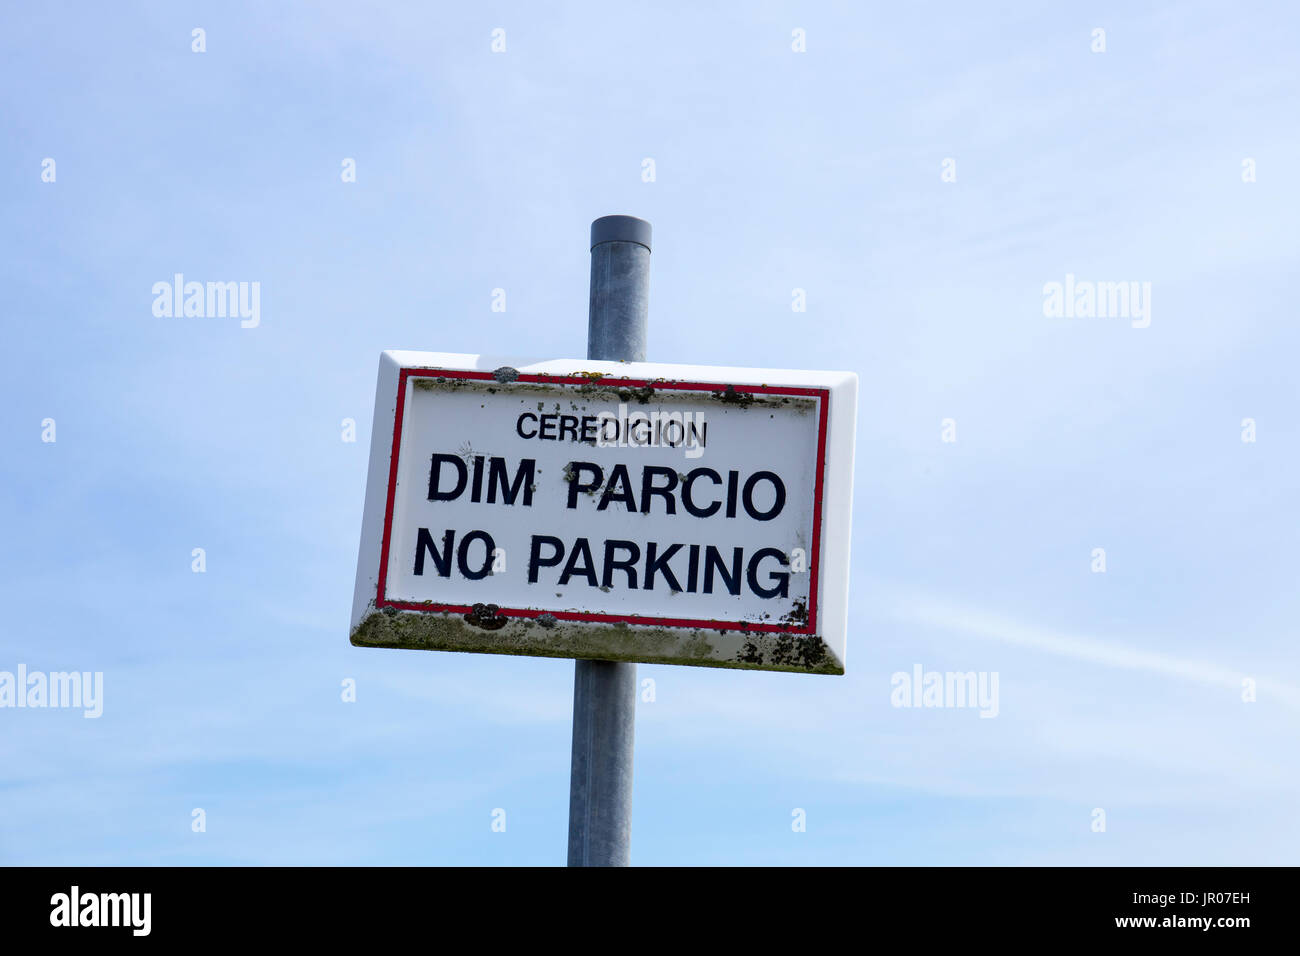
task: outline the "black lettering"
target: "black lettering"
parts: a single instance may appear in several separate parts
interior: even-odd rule
[[[760,471],[753,474],[745,483],[742,494],[745,511],[754,519],[760,521],[767,521],[779,514],[784,505],[786,497],[786,491],[783,483],[777,475],[769,471]],[[754,509],[752,494],[755,484],[761,480],[767,480],[771,482],[775,490],[775,500],[771,510],[761,514]]]
[[[675,489],[679,479],[675,469],[662,466],[647,466],[643,469],[642,492],[642,513],[647,514],[651,511],[651,497],[660,496],[664,499],[666,506],[666,514],[675,515],[675,501],[672,493]],[[665,487],[655,487],[652,480],[658,476],[668,479]]]
[[[611,501],[618,501],[626,504],[629,513],[634,513],[636,509],[635,497],[631,488],[629,475],[625,464],[619,463],[612,470],[609,481],[600,499],[597,510],[603,512]],[[616,484],[621,485],[622,491],[615,491]]]
[[[543,440],[555,440],[556,436],[552,426],[555,426],[559,416],[555,414],[547,414],[540,417],[541,425],[539,434],[539,438]]]
[[[567,470],[569,475],[567,505],[567,509],[575,509],[578,494],[593,492],[601,486],[603,479],[603,469],[594,463],[572,461],[567,464]],[[589,482],[585,483],[581,480],[581,474],[585,470],[593,476]]]
[[[516,427],[517,433],[521,438],[528,439],[536,437],[537,433],[536,428],[532,432],[526,434],[523,429],[524,423],[526,419],[530,419],[534,424],[539,420],[535,414],[526,412],[519,416]]]
[[[481,500],[483,472],[484,456],[477,454],[474,458],[471,487],[471,501],[478,504]]]
[[[693,516],[700,518],[706,518],[716,513],[721,506],[721,501],[715,501],[707,507],[702,509],[695,505],[692,496],[692,487],[695,480],[701,476],[710,478],[715,485],[721,485],[722,481],[721,476],[711,468],[703,467],[691,470],[683,483],[681,496],[683,504],[687,512]]]
[[[423,576],[426,551],[433,558],[437,572],[441,577],[449,577],[451,572],[451,553],[454,531],[448,530],[444,533],[443,544],[443,550],[441,554],[436,550],[432,536],[426,528],[419,528],[417,534],[417,546],[414,567],[414,575]]]
[[[628,587],[632,589],[637,589],[637,578],[635,566],[640,556],[640,547],[633,542],[622,540],[606,540],[605,545],[602,586],[609,588],[613,586],[613,571],[622,570],[627,573]],[[618,549],[626,550],[631,554],[627,559],[620,561],[614,560],[614,552]]]
[[[488,533],[476,529],[465,535],[457,550],[457,560],[460,572],[466,578],[470,580],[480,580],[491,572],[495,542]],[[482,540],[485,545],[485,560],[482,568],[476,571],[472,570],[468,563],[468,551],[471,543],[476,540]]]
[[[650,542],[647,546],[645,576],[643,588],[649,590],[653,589],[655,573],[662,574],[671,591],[679,591],[683,589],[668,565],[669,560],[682,548],[682,544],[673,544],[661,555],[656,554],[658,546],[656,542]]]
[[[522,489],[523,495],[523,506],[531,507],[535,474],[536,461],[532,459],[522,459],[516,473],[514,482],[508,486],[505,459],[493,456],[490,466],[487,499],[488,503],[495,503],[498,488],[500,489],[502,502],[507,505],[512,505]]]
[[[531,539],[528,573],[528,583],[536,583],[538,579],[538,569],[544,567],[552,567],[559,564],[564,555],[565,549],[562,541],[555,537],[547,535],[533,535]],[[540,551],[543,544],[553,547],[553,554],[546,558],[541,557]]]
[[[447,501],[456,499],[464,491],[468,478],[468,471],[465,463],[459,456],[439,453],[432,454],[429,482],[428,500]],[[443,463],[452,464],[456,468],[457,478],[454,490],[445,492],[439,490],[440,469]]]
[[[593,561],[587,537],[580,537],[576,541],[558,582],[562,586],[568,584],[570,578],[575,574],[579,574],[585,577],[589,586],[594,587],[598,586],[597,578],[593,566]],[[577,563],[580,558],[582,559],[582,568],[577,567]]]
[[[785,554],[777,548],[762,548],[752,556],[749,562],[747,572],[747,580],[751,591],[763,598],[788,597],[789,572],[770,572],[768,576],[769,582],[774,580],[778,582],[775,586],[768,588],[761,587],[757,579],[758,566],[765,557],[776,557],[781,567],[788,567],[788,560]]]
[[[736,595],[740,594],[743,549],[739,547],[733,548],[733,563],[730,569],[724,564],[720,553],[714,545],[707,545],[705,551],[705,562],[703,594],[713,594],[713,577],[715,568],[720,575],[729,594]]]

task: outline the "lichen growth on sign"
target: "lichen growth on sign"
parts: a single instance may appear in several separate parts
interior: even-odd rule
[[[549,614],[534,618],[501,616],[495,609],[475,608],[470,614],[400,611],[390,606],[377,613],[373,609],[351,635],[351,644],[358,646],[454,651],[731,668],[759,669],[818,674],[844,673],[819,637],[780,633],[697,630],[680,632],[653,626],[562,621]]]

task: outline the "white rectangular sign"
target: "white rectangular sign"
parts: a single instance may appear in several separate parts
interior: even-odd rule
[[[351,634],[352,644],[843,674],[845,656],[849,545],[857,380],[853,373],[784,371],[581,360],[537,361],[452,354],[390,351],[381,356]]]

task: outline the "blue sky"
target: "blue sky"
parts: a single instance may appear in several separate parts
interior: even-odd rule
[[[1295,10],[1285,3],[671,4],[46,3],[0,11],[0,266],[4,305],[0,670],[103,671],[105,712],[0,709],[0,862],[38,864],[556,864],[564,861],[573,665],[567,661],[358,649],[346,640],[378,354],[384,347],[565,357],[585,355],[589,221],[624,212],[652,220],[651,361],[850,370],[860,374],[848,672],[842,679],[641,665],[657,694],[638,708],[633,860],[640,864],[1281,864],[1298,860],[1300,420],[1294,290],[1300,249]],[[924,669],[999,673],[1000,714],[891,707],[891,674]],[[154,317],[152,285],[180,272],[193,279],[261,282],[261,320]],[[1151,324],[1044,316],[1044,284],[1081,279],[1151,282]],[[339,440],[346,417],[360,424],[356,444]],[[207,573],[190,572],[194,547],[206,549]],[[490,311],[492,289],[507,290],[507,312]],[[806,289],[807,312],[791,311],[792,289]],[[191,832],[192,809],[206,810],[207,832]],[[343,679],[357,681],[357,702],[340,701]]]

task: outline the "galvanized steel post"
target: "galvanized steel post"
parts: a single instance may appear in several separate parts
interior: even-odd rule
[[[576,660],[575,669],[568,858],[568,866],[629,866],[637,670],[634,663]],[[606,216],[592,222],[588,341],[588,359],[644,361],[647,337],[651,225],[631,216]]]

